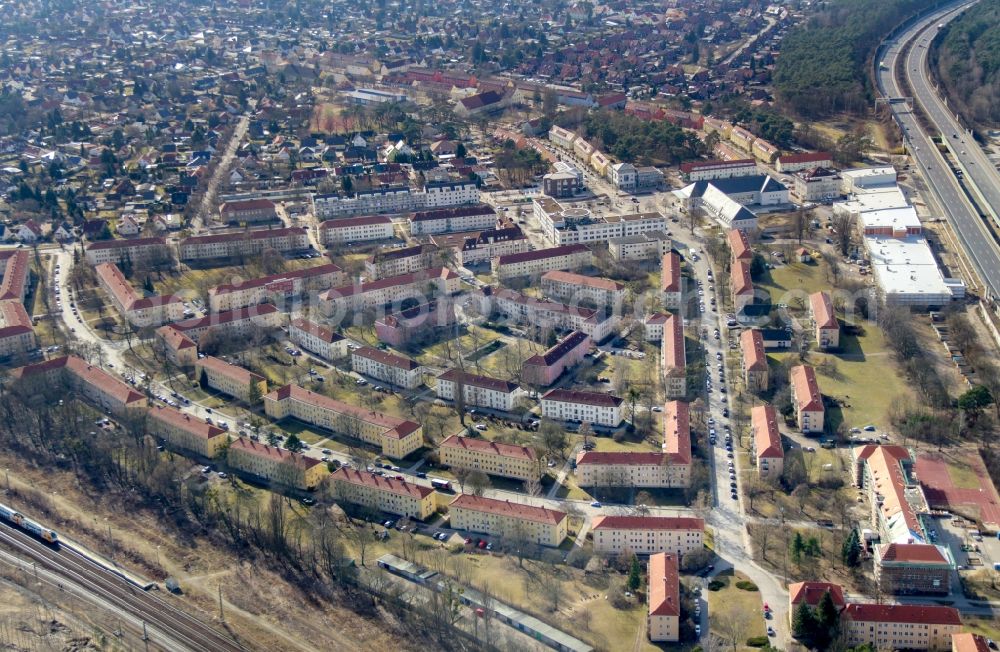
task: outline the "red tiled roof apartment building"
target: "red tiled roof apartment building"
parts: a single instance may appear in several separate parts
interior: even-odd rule
[[[345,467],[341,467],[330,475],[334,493],[338,500],[362,506],[377,511],[423,520],[431,516],[436,510],[435,491],[430,488],[405,481]]]
[[[542,507],[538,507],[510,501],[476,496],[469,494],[461,494],[449,504],[450,524],[454,529],[528,541],[541,545],[557,547],[564,541],[567,535],[568,518],[566,513]]]
[[[375,325],[376,334],[380,342],[399,348],[403,346],[414,338],[433,333],[437,329],[452,326],[455,322],[454,301],[447,297],[440,298],[390,314],[376,320]]]
[[[405,356],[367,346],[363,346],[352,351],[351,358],[352,370],[360,374],[400,387],[408,389],[415,389],[423,383],[423,376],[424,368],[415,361]]]
[[[147,407],[147,398],[122,381],[77,356],[64,356],[20,367],[13,372],[14,377],[26,382],[40,381],[50,392],[68,386],[81,393],[83,397],[101,409],[105,409],[117,414],[123,413],[127,409]]]
[[[670,310],[679,310],[681,306],[683,293],[682,292],[681,262],[679,254],[675,251],[670,251],[662,257],[660,290],[663,307]]]
[[[147,413],[147,423],[150,433],[163,438],[171,447],[206,458],[214,458],[229,440],[228,432],[217,426],[171,407],[163,406],[150,407]]]
[[[692,461],[689,410],[688,404],[680,401],[671,401],[664,406],[663,417],[664,439],[661,452],[621,452],[583,451],[577,455],[577,481],[582,487],[612,487],[616,486],[637,487],[680,488],[689,486]]]
[[[394,234],[392,219],[386,216],[363,216],[358,217],[328,220],[320,224],[318,228],[318,241],[325,246],[386,239],[392,238]]]
[[[170,248],[164,237],[151,237],[147,238],[139,238],[108,240],[89,243],[85,248],[85,258],[89,264],[94,265],[110,262],[118,264],[127,259],[134,265],[152,262],[165,262],[170,260],[172,256]]]
[[[219,208],[220,221],[234,224],[243,223],[256,223],[277,221],[278,217],[275,204],[267,199],[252,199],[248,200],[225,202]]]
[[[741,363],[745,384],[750,391],[759,392],[767,391],[769,384],[769,368],[762,335],[759,329],[746,329],[740,335],[741,357]]]
[[[840,345],[840,326],[834,311],[830,296],[825,292],[816,292],[811,294],[809,298],[811,314],[814,322],[815,336],[817,347],[821,350],[837,349]]]
[[[824,424],[825,409],[816,377],[814,368],[807,365],[797,365],[790,370],[790,381],[792,401],[795,411],[797,425],[803,433],[823,432]]]
[[[300,489],[314,489],[329,475],[325,462],[244,438],[238,438],[230,443],[227,453],[227,463],[232,469],[267,481]]]
[[[473,374],[452,368],[438,376],[436,380],[436,392],[438,397],[450,401],[455,401],[460,387],[463,402],[466,407],[483,407],[508,412],[513,410],[516,399],[520,392],[519,387],[514,383],[490,377]]]
[[[748,237],[745,231],[736,229],[732,229],[727,232],[727,241],[729,245],[732,261],[736,261],[741,260],[748,263],[753,259],[753,251]]]
[[[525,480],[537,480],[541,477],[543,470],[540,460],[532,447],[488,441],[484,439],[452,435],[440,443],[439,450],[441,464],[451,467],[478,470],[490,475]]]
[[[539,387],[545,387],[554,383],[562,374],[565,370],[571,368],[584,359],[593,345],[593,341],[587,334],[574,330],[544,353],[536,354],[525,360],[522,366],[522,381],[527,385],[535,385]]]
[[[841,629],[847,646],[853,647],[866,644],[877,650],[924,650],[939,652],[950,649],[953,634],[960,633],[962,627],[959,612],[953,607],[930,605],[904,605],[848,604],[841,616]]]
[[[751,408],[751,428],[753,436],[753,449],[758,475],[762,478],[778,478],[782,475],[784,457],[776,410],[772,405],[762,405]]]
[[[421,211],[414,213],[409,219],[411,234],[415,236],[422,235],[430,235],[458,231],[474,231],[491,229],[495,227],[497,222],[497,215],[493,208],[485,204]]]
[[[587,246],[582,244],[572,244],[555,247],[499,256],[491,260],[492,273],[500,280],[524,276],[540,275],[553,270],[573,270],[591,265],[593,261],[593,254]]]
[[[579,306],[568,306],[561,303],[529,296],[509,289],[500,289],[488,295],[487,300],[492,300],[495,311],[518,323],[537,328],[550,328],[566,330],[578,330],[587,334],[596,342],[602,342],[613,334],[620,322],[619,317],[612,312]]]
[[[594,549],[596,553],[610,555],[626,551],[641,555],[665,552],[681,557],[685,554],[703,548],[704,520],[700,518],[659,516],[618,516],[606,515],[594,518],[591,527]]]
[[[402,303],[406,299],[427,299],[442,295],[446,296],[458,292],[460,288],[460,280],[458,274],[447,268],[437,267],[418,272],[332,288],[319,295],[319,306],[324,315],[328,317],[350,311],[381,307],[390,304]]]
[[[619,397],[597,392],[579,391],[554,388],[541,397],[541,412],[544,417],[559,421],[587,422],[593,425],[616,428],[622,421],[621,407],[624,400]]]
[[[159,326],[165,323],[177,321],[183,318],[184,308],[181,298],[174,295],[162,295],[144,296],[134,289],[114,262],[96,264],[95,270],[99,283],[111,300],[118,312],[137,328]]]
[[[884,595],[948,595],[951,591],[951,577],[954,566],[946,549],[927,543],[902,543],[890,542],[876,545],[874,549],[874,568],[875,580]]]
[[[648,612],[647,633],[650,640],[656,642],[675,642],[679,640],[679,624],[681,611],[680,598],[678,561],[675,555],[664,553],[657,553],[650,557],[648,567]]]
[[[624,298],[625,292],[625,285],[608,279],[590,276],[559,270],[553,270],[543,274],[541,278],[541,287],[543,294],[550,298],[574,305],[578,305],[585,302],[598,307],[619,305]]]
[[[348,352],[347,340],[331,329],[304,318],[296,318],[289,323],[289,339],[295,344],[329,361],[345,357]]]
[[[250,336],[256,329],[266,329],[277,328],[282,324],[283,316],[272,304],[261,304],[242,309],[209,314],[201,318],[194,318],[167,325],[163,328],[176,330],[197,343],[201,337],[210,331],[220,336],[237,338]]]
[[[241,367],[212,356],[205,356],[196,362],[196,378],[208,386],[245,402],[256,402],[267,393],[267,382],[264,377]]]
[[[256,256],[266,249],[272,249],[280,253],[287,253],[307,250],[310,246],[306,229],[301,227],[264,229],[188,237],[179,242],[179,258],[184,261],[236,258],[242,256]]]
[[[417,423],[348,404],[302,388],[291,383],[264,396],[265,412],[268,417],[276,421],[290,417],[380,446],[382,454],[399,460],[423,446],[422,427]]]
[[[734,312],[740,312],[744,307],[753,303],[754,295],[754,287],[751,279],[750,268],[748,263],[742,260],[736,259],[731,266],[731,295]]]
[[[2,281],[0,281],[0,301],[14,300],[22,303],[27,291],[30,272],[30,261],[29,252],[23,250],[9,250],[0,252],[0,263],[2,263]]]
[[[661,345],[661,367],[664,383],[664,393],[669,398],[685,398],[687,391],[687,378],[685,341],[682,318],[678,315],[672,315],[664,321]]]

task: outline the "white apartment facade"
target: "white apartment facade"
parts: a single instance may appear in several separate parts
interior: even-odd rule
[[[622,421],[622,415],[621,408],[624,400],[619,397],[595,392],[576,391],[560,389],[552,389],[541,398],[541,410],[544,417],[559,421],[586,422],[596,425],[613,428],[618,426]]]
[[[516,384],[507,381],[469,373],[454,368],[448,370],[437,377],[436,384],[436,393],[439,398],[455,402],[459,385],[462,389],[463,403],[468,407],[479,407],[508,412],[514,410],[516,399],[520,394],[520,390]]]
[[[390,217],[382,216],[361,216],[363,217],[347,218],[325,221],[319,225],[317,231],[318,240],[325,246],[331,246],[340,244],[382,240],[393,238],[394,234],[393,223]]]
[[[295,344],[329,361],[337,360],[347,356],[348,352],[348,343],[346,339],[328,328],[309,320],[300,317],[292,320],[289,325],[289,339]]]
[[[404,356],[366,346],[362,346],[351,353],[352,370],[359,374],[380,380],[395,386],[410,389],[415,389],[423,383],[423,376],[424,368],[413,360]]]

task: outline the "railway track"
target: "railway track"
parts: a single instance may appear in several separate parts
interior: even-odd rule
[[[5,523],[0,522],[0,542],[16,550],[40,566],[63,577],[65,581],[97,595],[107,602],[145,622],[151,642],[167,649],[181,648],[195,652],[238,652],[247,650],[228,634],[218,630],[151,594],[131,584],[121,577],[97,564],[67,546],[56,549]]]

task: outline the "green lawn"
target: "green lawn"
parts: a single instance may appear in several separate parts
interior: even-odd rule
[[[759,591],[746,591],[736,587],[736,582],[749,579],[742,573],[729,570],[719,574],[718,579],[726,583],[725,587],[717,591],[703,591],[703,597],[707,597],[708,603],[708,615],[710,626],[713,630],[725,621],[745,617],[750,624],[746,632],[746,638],[766,635],[763,616],[763,604]],[[722,631],[717,631],[718,635],[722,635]]]
[[[821,261],[817,263],[807,263],[793,262],[786,265],[779,265],[768,271],[764,278],[755,283],[761,287],[768,290],[773,304],[783,303],[788,305],[794,310],[799,308],[798,302],[793,299],[788,293],[793,292],[794,296],[798,296],[824,290],[829,291],[830,285],[826,276],[825,263]]]
[[[865,324],[865,334],[861,337],[841,336],[842,350],[835,353],[809,352],[808,363],[815,366],[824,359],[833,359],[836,364],[836,372],[833,376],[817,373],[818,384],[823,395],[841,402],[842,406],[828,408],[827,417],[834,429],[842,420],[850,427],[861,427],[868,424],[887,425],[887,413],[890,406],[899,401],[901,397],[913,397],[913,392],[897,368],[880,329],[872,324]],[[777,359],[797,355],[791,353],[770,353],[771,357]]]

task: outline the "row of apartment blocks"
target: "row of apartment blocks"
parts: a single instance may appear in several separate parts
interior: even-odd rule
[[[341,268],[332,263],[216,286],[209,290],[209,307],[212,312],[229,311],[265,303],[284,305],[285,301],[307,293],[324,290],[345,284],[345,277]]]
[[[208,314],[204,317],[185,320],[162,326],[156,330],[157,339],[162,344],[171,363],[181,367],[193,366],[197,359],[197,343],[209,332],[218,337],[227,338],[247,338],[259,331],[279,328],[284,323],[284,314],[271,304],[262,304],[236,310]]]
[[[497,257],[523,253],[531,250],[531,243],[518,226],[504,226],[485,230],[433,235],[430,240],[440,248],[452,251],[454,260],[464,266],[486,263]]]
[[[189,237],[181,240],[177,246],[177,257],[183,261],[191,261],[232,258],[258,255],[266,249],[273,249],[281,253],[288,253],[308,250],[310,245],[306,229],[299,227],[260,229]],[[85,259],[92,265],[107,263],[121,264],[126,260],[135,265],[146,265],[166,263],[173,260],[174,254],[172,246],[162,237],[107,240],[89,243],[85,248]]]
[[[498,280],[502,280],[519,277],[539,275],[555,270],[576,270],[593,265],[593,255],[589,248],[581,244],[576,244],[498,256],[491,260],[491,270]]]
[[[346,218],[361,215],[387,213],[401,213],[480,202],[480,194],[476,182],[465,180],[463,181],[435,181],[426,183],[422,191],[414,191],[406,186],[387,186],[370,190],[360,191],[350,196],[335,194],[317,194],[312,196],[313,214],[320,219]]]
[[[69,390],[69,395],[77,394],[98,408],[119,416],[126,414],[136,417],[144,416],[150,433],[162,438],[173,447],[206,458],[214,458],[225,448],[228,466],[239,472],[301,489],[315,488],[325,477],[326,469],[319,461],[240,438],[234,439],[223,429],[192,417],[174,408],[164,407],[149,408],[147,398],[119,379],[75,356],[66,356],[25,366],[15,370],[14,376],[22,383],[38,383],[39,392],[59,392],[61,387]]]
[[[0,359],[4,359],[27,354],[37,348],[37,339],[34,331],[32,318],[28,314],[23,304],[30,282],[30,257],[26,250],[9,250],[0,253],[0,272],[3,276],[0,282]]]
[[[689,409],[688,404],[680,401],[671,401],[664,406],[663,419],[664,438],[661,452],[614,452],[584,451],[577,455],[577,477],[579,485],[588,487],[615,486],[663,488],[681,488],[689,486],[692,460]]]
[[[422,270],[418,272],[385,278],[375,281],[363,282],[332,288],[319,295],[319,306],[322,313],[328,317],[366,309],[376,309],[391,304],[400,304],[407,299],[416,298],[430,299],[436,296],[447,296],[457,293],[460,289],[460,277],[448,268],[441,267]]]
[[[611,240],[641,236],[648,233],[665,233],[667,229],[667,218],[659,212],[641,213],[596,215],[585,205],[565,205],[548,196],[540,196],[532,199],[532,215],[538,221],[547,240],[556,246],[596,242],[607,242]]]
[[[815,610],[827,593],[839,615],[840,629],[844,645],[853,648],[864,646],[879,650],[916,650],[932,652],[988,652],[990,647],[986,639],[962,632],[962,624],[959,611],[953,607],[937,605],[847,603],[841,586],[833,583],[808,581],[789,584],[789,613],[792,617],[804,604]]]
[[[553,270],[543,274],[541,278],[541,288],[544,295],[549,298],[573,305],[579,305],[583,303],[598,307],[617,307],[621,306],[625,296],[625,284],[607,279],[558,270]]]
[[[264,397],[265,414],[275,422],[289,417],[364,441],[380,447],[383,455],[396,459],[405,457],[423,446],[423,432],[420,424],[345,403],[291,384],[271,392]]]
[[[491,301],[492,311],[517,323],[539,328],[550,328],[568,331],[577,330],[589,335],[594,342],[602,342],[615,333],[620,321],[618,316],[608,311],[578,306],[570,306],[557,302],[528,296],[522,293],[506,289],[493,290],[488,288],[489,292],[485,299]]]
[[[115,263],[101,263],[94,268],[99,284],[111,300],[117,311],[135,328],[155,327],[182,319],[184,311],[183,301],[175,295],[162,295],[144,296],[136,290],[132,286]]]

